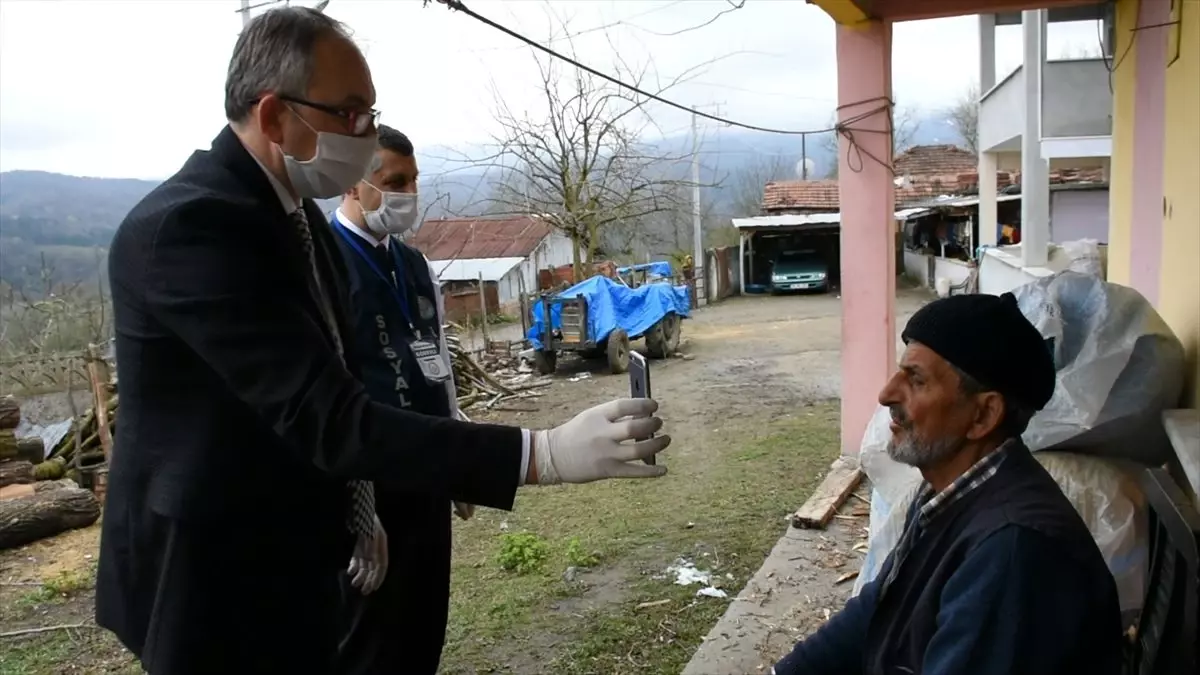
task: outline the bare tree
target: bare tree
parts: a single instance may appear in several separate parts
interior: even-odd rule
[[[748,163],[735,173],[730,188],[732,192],[731,205],[735,215],[739,217],[760,215],[762,211],[764,188],[768,182],[790,178],[794,175],[797,158],[778,155],[763,155]]]
[[[914,144],[915,137],[920,128],[920,118],[917,110],[909,107],[894,106],[892,120],[893,158],[911,148]],[[823,134],[820,144],[825,150],[834,156],[834,162],[825,178],[833,179],[837,178],[839,166],[841,161],[839,144],[840,134],[833,132]],[[830,127],[835,126],[837,122],[836,115],[831,118]]]
[[[643,111],[649,99],[568,65],[532,52],[540,74],[539,94],[547,106],[543,117],[511,109],[498,95],[494,116],[502,131],[494,138],[499,148],[489,162],[501,168],[503,178],[492,186],[490,213],[534,213],[571,238],[575,246],[574,267],[578,278],[594,261],[597,250],[602,246],[605,231],[643,220],[653,214],[677,210],[684,206],[682,186],[692,182],[677,177],[688,156],[685,152],[672,153],[642,141],[643,132],[654,123]],[[619,58],[611,71],[618,79],[658,95],[697,73],[698,66],[662,85],[647,67],[634,68]]]
[[[980,92],[977,84],[971,84],[947,111],[951,125],[956,129],[966,149],[973,153],[978,153],[978,123],[979,101]]]

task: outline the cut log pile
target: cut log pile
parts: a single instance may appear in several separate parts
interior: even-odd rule
[[[62,478],[64,470],[48,471],[46,466],[65,467],[67,463],[57,464],[52,460],[43,462],[44,448],[41,438],[16,439],[15,430],[20,420],[19,404],[11,397],[0,398],[0,550],[21,546],[67,530],[92,525],[100,516],[100,501],[92,492],[81,488],[72,480],[48,480]]]
[[[14,431],[20,420],[20,406],[13,397],[0,398],[0,550],[23,545],[70,529],[89,526],[98,519],[103,499],[105,472],[111,449],[119,403],[116,386],[110,379],[107,368],[100,358],[88,361],[93,406],[73,420],[69,431],[47,452],[40,437],[17,439]],[[460,410],[482,405],[490,410],[503,401],[540,396],[534,390],[552,383],[549,378],[536,378],[520,368],[511,353],[487,352],[478,361],[464,348],[453,331],[447,331],[447,341]]]
[[[114,385],[105,385],[103,406],[95,406],[73,421],[69,430],[46,455],[46,460],[34,468],[36,480],[53,480],[67,476],[78,482],[80,478],[79,471],[105,465],[110,448],[105,448],[105,441],[110,442],[115,429],[116,415],[120,398],[116,395]],[[102,415],[107,423],[102,427],[99,421]]]
[[[534,379],[528,374],[516,373],[513,369],[506,367],[512,356],[487,353],[482,356],[483,366],[466,350],[452,330],[447,330],[447,345],[450,356],[459,408],[463,410],[479,405],[491,408],[502,402],[510,399],[535,397],[540,395],[531,390],[550,385],[551,379]],[[510,376],[502,379],[499,372]]]

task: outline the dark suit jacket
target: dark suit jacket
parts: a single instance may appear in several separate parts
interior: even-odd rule
[[[102,534],[97,591],[97,622],[115,632],[152,673],[229,672],[324,672],[336,649],[337,576],[348,561],[351,542],[346,529],[347,479],[371,479],[414,492],[430,491],[480,505],[510,509],[518,483],[522,444],[520,430],[420,415],[371,402],[356,376],[358,365],[351,349],[344,366],[322,321],[299,240],[267,177],[228,127],[202,152],[132,209],[116,233],[109,256],[121,398]],[[317,206],[305,201],[323,282],[332,299],[343,335],[350,336],[344,265]]]

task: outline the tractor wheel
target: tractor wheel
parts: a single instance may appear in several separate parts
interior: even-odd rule
[[[555,372],[557,363],[557,352],[550,350],[537,350],[534,354],[534,364],[536,369],[540,374],[545,375],[553,374]]]
[[[667,342],[667,330],[668,316],[663,317],[660,321],[653,325],[645,334],[645,341],[647,353],[651,358],[661,359],[669,357],[670,353]]]
[[[667,349],[666,356],[671,356],[677,351],[680,343],[682,321],[678,314],[670,313],[664,319],[664,331]]]
[[[617,328],[612,331],[608,337],[606,349],[608,363],[612,373],[618,374],[627,372],[629,364],[629,337],[623,329]]]

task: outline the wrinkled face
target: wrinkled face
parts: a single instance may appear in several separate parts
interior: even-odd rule
[[[375,94],[370,71],[361,53],[353,43],[339,36],[331,35],[319,39],[314,48],[313,57],[314,69],[306,92],[273,92],[264,94],[256,111],[257,121],[263,133],[285,153],[302,161],[311,159],[316,152],[317,132],[328,132],[350,136],[367,136],[376,134],[374,111]]]
[[[899,369],[879,394],[879,403],[890,408],[892,436],[887,451],[894,460],[919,468],[934,466],[952,457],[970,441],[981,439],[994,430],[1000,419],[993,414],[998,396],[995,392],[963,393],[960,376],[947,361],[920,343],[910,341],[902,357]]]
[[[364,211],[373,211],[379,208],[382,202],[382,192],[416,193],[419,173],[415,156],[403,156],[396,152],[386,149],[379,149],[376,154],[378,167],[350,191],[350,196],[358,200]]]

